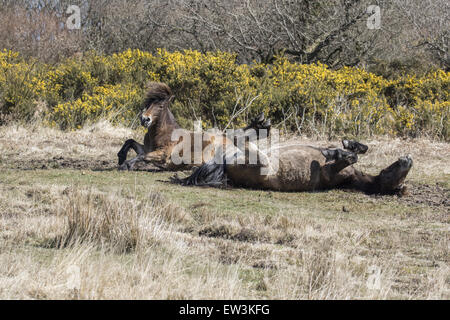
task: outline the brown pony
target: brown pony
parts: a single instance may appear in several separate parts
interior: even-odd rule
[[[245,153],[239,151],[231,157],[225,158],[221,165],[211,161],[201,166],[189,177],[184,179],[172,178],[173,182],[185,185],[200,185],[221,186],[228,183],[233,186],[258,189],[264,189],[282,191],[311,191],[338,188],[348,188],[369,193],[389,194],[403,191],[402,185],[413,163],[411,156],[402,157],[375,176],[366,174],[354,168],[353,164],[357,162],[358,158],[357,154],[365,153],[368,147],[353,141],[343,140],[344,148],[350,150],[320,148],[302,145],[295,142],[288,142],[273,146],[267,150],[258,150],[259,163],[255,165],[247,164],[238,164],[240,156],[245,158]],[[276,151],[280,155],[275,160],[267,155]],[[262,169],[268,169],[263,173]]]
[[[144,144],[139,144],[134,139],[127,140],[121,149],[118,154],[119,162],[119,170],[132,170],[135,164],[140,161],[148,162],[162,169],[169,170],[180,170],[191,168],[196,165],[200,165],[212,159],[215,155],[217,150],[225,150],[229,147],[234,146],[234,143],[221,132],[212,133],[197,133],[186,130],[180,128],[169,108],[170,104],[174,97],[170,89],[166,84],[153,82],[149,84],[149,89],[144,104],[144,108],[140,116],[141,125],[148,129],[144,139]],[[264,121],[264,114],[262,113],[251,121],[250,125],[243,129],[244,131],[248,129],[263,129],[270,130],[270,120]],[[191,149],[191,155],[189,160],[182,163],[173,163],[172,156],[173,152],[179,150],[179,156],[183,157],[183,150]],[[129,149],[133,149],[137,154],[136,158],[130,160],[126,160]],[[194,150],[195,141],[201,141],[201,152]],[[173,137],[175,130],[179,138],[174,140]],[[195,135],[202,135],[199,137]]]

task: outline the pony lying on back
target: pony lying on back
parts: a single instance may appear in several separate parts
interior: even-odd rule
[[[234,154],[225,156],[222,164],[218,164],[212,161],[206,163],[196,170],[188,178],[182,179],[175,177],[171,181],[184,185],[205,186],[222,186],[228,184],[238,187],[284,191],[311,191],[338,188],[348,188],[368,193],[391,194],[405,191],[402,185],[413,164],[413,160],[410,155],[402,157],[375,176],[368,175],[352,167],[358,161],[358,155],[366,152],[368,147],[355,141],[344,140],[343,145],[348,151],[331,148],[320,148],[302,145],[296,142],[288,142],[276,145],[266,150],[257,150],[259,162],[255,165],[246,162],[246,153],[239,150]],[[267,155],[276,151],[279,156],[275,160]]]

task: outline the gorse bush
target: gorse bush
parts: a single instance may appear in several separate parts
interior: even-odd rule
[[[19,117],[29,121],[34,115],[36,108],[32,105],[36,105],[40,98],[40,94],[44,91],[45,85],[43,80],[45,76],[45,72],[43,67],[34,61],[25,62],[18,54],[10,51],[0,52],[0,123]]]
[[[146,86],[149,81],[159,81],[167,83],[173,90],[176,98],[171,108],[181,126],[189,127],[194,119],[201,119],[206,127],[216,126],[223,128],[228,124],[240,126],[247,121],[249,116],[263,111],[271,118],[275,126],[285,131],[297,131],[302,134],[316,134],[328,136],[345,135],[351,136],[385,134],[407,136],[426,135],[447,140],[450,136],[449,117],[450,112],[449,91],[449,73],[439,70],[421,76],[403,75],[390,80],[357,68],[344,67],[338,70],[332,70],[320,63],[308,65],[293,63],[284,57],[277,57],[272,64],[237,64],[235,54],[224,52],[211,52],[204,54],[196,51],[170,52],[161,49],[154,54],[137,50],[131,50],[111,55],[102,55],[90,52],[70,58],[53,67],[36,61],[25,61],[16,53],[8,51],[0,52],[0,99],[1,121],[12,119],[28,120],[39,115],[52,126],[58,126],[63,129],[75,129],[101,118],[126,125],[136,124],[136,117],[141,110]]]

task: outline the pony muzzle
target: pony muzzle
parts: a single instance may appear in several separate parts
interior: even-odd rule
[[[413,163],[413,161],[412,156],[408,154],[409,155],[399,158],[398,160],[402,168],[408,170],[412,167]]]
[[[151,126],[152,122],[152,117],[150,116],[146,116],[142,115],[141,118],[141,125],[145,127],[145,128],[149,128]]]

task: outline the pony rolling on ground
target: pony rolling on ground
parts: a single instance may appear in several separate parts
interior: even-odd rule
[[[258,150],[258,164],[237,164],[239,160],[245,160],[245,153],[239,150],[233,155],[224,157],[223,165],[211,161],[198,168],[190,177],[183,179],[175,177],[171,181],[185,185],[210,186],[220,186],[228,183],[237,187],[283,191],[308,191],[323,190],[335,188],[348,188],[369,193],[392,194],[403,191],[402,185],[413,163],[410,155],[401,158],[375,176],[366,174],[354,168],[353,164],[357,162],[358,155],[367,152],[367,146],[354,141],[343,140],[344,147],[349,151],[338,149],[312,147],[293,142],[282,143],[265,150]],[[268,156],[271,152],[279,154],[278,161]],[[264,174],[261,169],[266,169]]]
[[[126,141],[118,154],[120,170],[132,170],[136,163],[142,161],[149,162],[160,168],[168,170],[180,170],[188,168],[192,168],[195,164],[201,164],[207,162],[215,156],[216,150],[225,150],[229,146],[234,146],[234,142],[228,138],[221,132],[213,133],[202,133],[202,146],[201,150],[208,150],[197,156],[194,151],[194,137],[195,133],[187,130],[181,129],[169,108],[170,104],[174,97],[170,89],[166,84],[153,82],[149,84],[149,89],[144,104],[144,109],[140,115],[141,125],[148,129],[144,139],[144,144],[142,145],[131,139]],[[247,129],[252,129],[260,133],[259,129],[263,129],[270,130],[270,120],[265,120],[263,113],[252,119],[250,125],[240,131],[244,134]],[[186,161],[189,163],[175,164],[172,160],[172,153],[175,147],[184,150],[191,150],[192,161]],[[131,148],[137,153],[137,157],[127,161],[127,153]],[[183,133],[178,140],[172,141],[172,135],[175,130]],[[200,163],[193,158],[200,156]],[[183,140],[185,136],[187,139]]]

